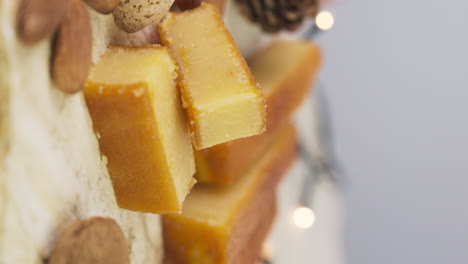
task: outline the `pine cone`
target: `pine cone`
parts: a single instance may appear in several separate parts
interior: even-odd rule
[[[236,0],[240,7],[243,14],[247,16],[249,20],[250,20],[261,25],[263,30],[266,32],[274,33],[285,29],[291,31],[296,30],[301,25],[305,18],[314,16],[317,14],[319,5],[319,0]]]

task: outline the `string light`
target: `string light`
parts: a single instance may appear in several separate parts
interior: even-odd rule
[[[318,13],[315,19],[315,22],[317,26],[319,29],[324,31],[328,30],[332,28],[334,24],[334,15],[327,11],[322,11]]]
[[[295,209],[293,213],[293,221],[297,228],[304,229],[310,228],[314,223],[315,221],[315,214],[311,208],[300,206]]]

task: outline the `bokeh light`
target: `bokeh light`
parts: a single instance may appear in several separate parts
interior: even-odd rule
[[[299,228],[304,229],[306,229],[310,227],[314,224],[315,220],[315,214],[312,209],[311,209],[307,207],[298,207],[294,210],[293,215],[293,221],[295,225]]]
[[[318,28],[325,31],[328,30],[333,27],[334,23],[334,15],[327,11],[322,11],[318,13],[315,19],[315,22]]]

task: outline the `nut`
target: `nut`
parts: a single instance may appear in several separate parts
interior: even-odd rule
[[[100,13],[104,14],[108,14],[112,12],[116,7],[119,1],[120,0],[85,0],[86,3],[95,10]]]
[[[57,34],[53,49],[52,68],[52,75],[56,83],[61,90],[68,93],[74,93],[80,91],[87,78],[88,72],[91,66],[92,54],[92,32],[88,10],[80,0],[72,0],[70,6]]]
[[[96,217],[84,220],[79,220],[66,229],[57,242],[56,246],[49,259],[49,264],[105,264],[109,263],[116,264],[129,264],[130,260],[127,242],[123,233],[120,227],[116,221],[110,218]]]
[[[22,41],[30,44],[35,43],[52,35],[62,20],[70,4],[70,0],[22,0],[19,6],[16,23],[18,35]]]
[[[138,31],[142,29],[147,26],[159,21],[164,17],[172,5],[175,0],[120,0],[120,1],[116,8],[113,12],[115,22],[121,29],[126,31],[130,33]]]

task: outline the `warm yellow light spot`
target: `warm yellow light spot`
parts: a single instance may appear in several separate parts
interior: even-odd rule
[[[325,31],[330,29],[334,24],[334,15],[327,11],[322,11],[320,12],[319,12],[315,19],[316,24],[318,28]]]
[[[302,229],[306,229],[310,227],[314,224],[315,220],[315,215],[311,208],[305,207],[299,207],[294,210],[293,215],[293,219],[294,223],[297,227]]]

